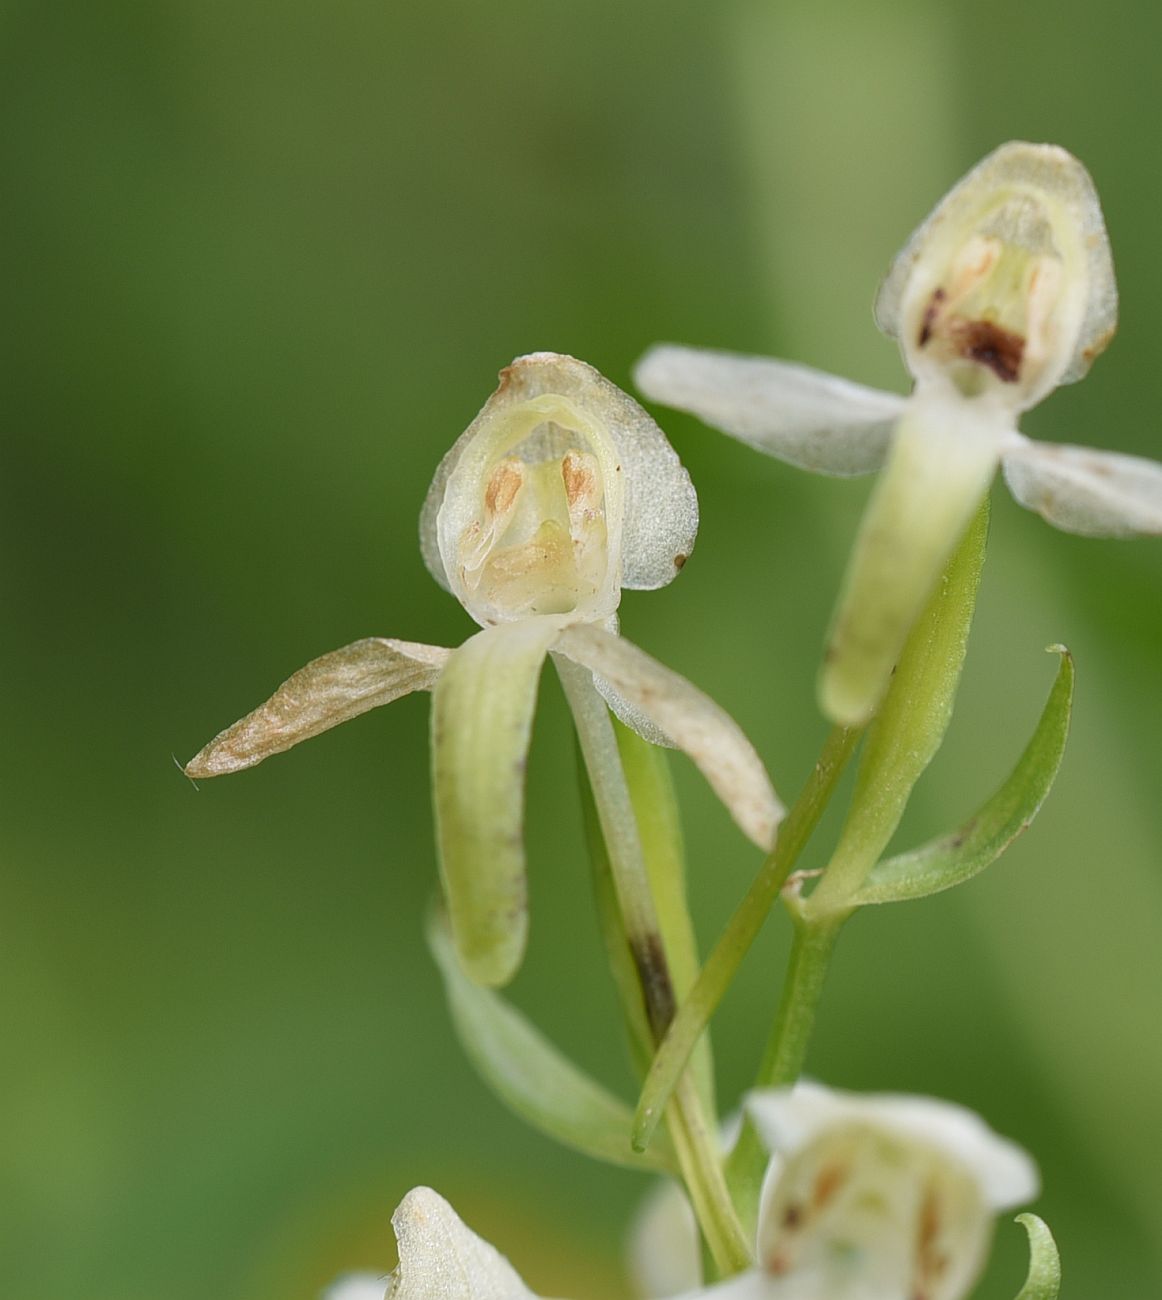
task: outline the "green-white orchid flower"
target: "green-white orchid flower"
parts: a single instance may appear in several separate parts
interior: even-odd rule
[[[653,1196],[631,1242],[636,1273],[646,1295],[725,1300],[958,1300],[967,1295],[986,1263],[995,1213],[1030,1200],[1038,1191],[1037,1169],[1023,1150],[996,1135],[972,1111],[935,1099],[899,1095],[865,1096],[833,1091],[816,1084],[802,1082],[793,1088],[752,1093],[747,1107],[773,1156],[763,1187],[754,1268],[715,1286],[699,1290],[693,1219],[676,1191]]]
[[[1110,251],[1096,191],[1082,164],[1058,146],[1012,142],[998,148],[957,184],[920,226],[897,257],[878,295],[874,314],[882,331],[897,339],[915,387],[910,397],[881,392],[786,362],[662,345],[651,350],[638,365],[635,381],[648,397],[689,412],[763,451],[803,468],[834,475],[856,475],[885,467],[865,515],[835,615],[820,685],[822,707],[832,720],[846,726],[865,723],[878,705],[907,634],[1000,465],[1015,498],[1059,528],[1084,535],[1120,537],[1162,533],[1162,466],[1148,460],[1081,447],[1032,442],[1017,431],[1018,417],[1058,386],[1081,378],[1116,330],[1117,297]]]
[[[1020,1148],[996,1135],[972,1112],[939,1100],[907,1096],[857,1096],[802,1082],[794,1088],[754,1093],[747,1106],[774,1155],[764,1186],[754,1268],[713,1286],[699,1287],[697,1235],[693,1219],[678,1192],[652,1197],[633,1243],[637,1278],[650,1297],[671,1296],[685,1287],[684,1300],[963,1300],[987,1261],[995,1214],[1035,1197],[1039,1178],[1032,1160]],[[505,1258],[468,1229],[439,1195],[421,1186],[408,1194],[392,1218],[399,1245],[399,1267],[387,1283],[372,1277],[349,1278],[328,1293],[324,1300],[536,1300]]]
[[[369,1275],[355,1275],[342,1279],[327,1291],[322,1300],[537,1300],[503,1256],[468,1228],[439,1193],[421,1185],[408,1193],[392,1216],[392,1223],[397,1239],[399,1264],[387,1280]]]
[[[753,842],[769,849],[782,810],[758,756],[735,723],[704,694],[615,633],[620,590],[663,587],[679,572],[693,545],[699,516],[689,477],[658,426],[634,401],[589,366],[568,356],[541,352],[517,359],[501,373],[499,387],[440,465],[421,514],[421,547],[429,569],[484,629],[455,650],[392,639],[368,638],[316,659],[287,680],[265,704],[217,736],[184,769],[195,779],[239,771],[361,713],[414,691],[431,689],[434,795],[441,869],[456,948],[467,971],[478,983],[501,985],[514,975],[523,954],[527,931],[524,835],[524,769],[541,667],[549,652],[578,664],[627,724],[687,751]]]

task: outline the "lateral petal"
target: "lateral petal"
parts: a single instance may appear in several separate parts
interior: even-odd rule
[[[498,625],[478,633],[453,652],[433,692],[432,729],[433,788],[439,855],[454,941],[465,970],[478,983],[496,987],[509,981],[521,962],[527,934],[527,905],[523,833],[525,764],[542,663],[562,624],[558,617],[540,617]]]
[[[809,368],[784,361],[669,345],[657,345],[638,362],[634,382],[647,397],[692,414],[753,447],[803,469],[842,477],[873,472],[885,459],[893,427],[908,399],[873,389]]]
[[[1064,531],[1088,536],[1124,538],[1147,535],[1162,535],[1162,464],[1148,459],[1076,446],[1023,440],[1004,455],[1003,470],[1007,484],[1018,502]]]
[[[286,680],[266,702],[214,738],[185,765],[184,773],[191,778],[202,779],[243,770],[349,719],[412,692],[431,689],[452,652],[444,648],[385,638],[366,638],[315,659]]]
[[[757,753],[733,719],[713,701],[684,678],[656,661],[631,643],[596,626],[579,623],[566,629],[553,648],[606,680],[619,695],[631,703],[693,760],[745,834],[763,850],[771,847],[783,809]]]

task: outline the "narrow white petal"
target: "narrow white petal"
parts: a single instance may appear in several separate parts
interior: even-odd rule
[[[995,1133],[978,1115],[964,1107],[938,1099],[900,1094],[861,1094],[831,1089],[805,1080],[792,1088],[758,1091],[749,1095],[746,1106],[767,1146],[785,1156],[793,1155],[829,1130],[855,1124],[881,1128],[946,1153],[973,1173],[989,1206],[998,1211],[1016,1207],[1036,1197],[1040,1184],[1036,1164],[1022,1148]]]
[[[953,396],[936,395],[913,398],[900,422],[889,461],[874,490],[856,540],[834,618],[820,684],[821,707],[830,720],[844,726],[864,725],[877,709],[909,633],[952,552],[989,487],[1010,429]]]
[[[653,347],[636,366],[635,382],[646,397],[684,411],[766,453],[807,470],[841,476],[863,474],[878,468],[885,458],[892,429],[907,399],[788,362],[670,345]]]
[[[285,681],[268,701],[217,736],[185,765],[186,776],[201,779],[243,770],[343,722],[414,691],[431,689],[452,651],[443,648],[385,638],[366,638],[313,660]]]
[[[479,983],[493,986],[508,982],[523,956],[527,929],[525,858],[523,838],[525,764],[542,663],[561,626],[558,618],[530,618],[489,628],[475,635],[452,654],[433,692],[432,725],[433,790],[440,863],[455,943],[466,972]]]
[[[1162,464],[1147,459],[1077,446],[1023,441],[1003,457],[1004,477],[1017,500],[1062,530],[1087,536],[1119,538],[1146,535],[1162,535]]]
[[[358,1274],[341,1278],[324,1293],[321,1300],[388,1300],[390,1282],[385,1276]]]
[[[735,722],[714,702],[685,679],[665,667],[630,643],[594,625],[578,624],[565,629],[554,648],[606,680],[618,694],[635,706],[695,762],[742,830],[761,848],[770,849],[783,811],[758,754]]]
[[[536,1300],[505,1258],[465,1226],[448,1203],[430,1188],[418,1187],[409,1192],[391,1218],[398,1242],[400,1261],[389,1300]]]

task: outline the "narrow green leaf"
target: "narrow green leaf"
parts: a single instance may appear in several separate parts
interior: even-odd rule
[[[559,619],[530,618],[491,627],[470,638],[451,655],[433,689],[432,726],[433,793],[441,871],[454,939],[466,971],[479,983],[495,986],[508,982],[521,964],[527,935],[527,903],[523,828],[525,766],[540,672],[550,645],[560,632]]]
[[[427,927],[427,943],[443,978],[448,1005],[457,1035],[478,1073],[500,1100],[530,1125],[566,1145],[601,1160],[631,1168],[672,1171],[676,1168],[671,1149],[665,1140],[642,1156],[633,1151],[628,1140],[632,1117],[629,1107],[572,1063],[497,992],[477,985],[465,975],[455,952],[445,918],[434,908]]]
[[[854,899],[857,904],[874,904],[918,898],[956,886],[985,870],[1029,826],[1049,792],[1061,764],[1069,729],[1075,674],[1072,656],[1061,646],[1050,648],[1061,656],[1057,676],[1035,732],[1009,777],[977,814],[952,833],[906,853],[885,860],[876,865]]]
[[[1058,1251],[1051,1232],[1043,1220],[1030,1212],[1017,1216],[1016,1221],[1024,1227],[1028,1235],[1031,1255],[1028,1273],[1025,1283],[1015,1300],[1058,1300],[1061,1281],[1061,1267]]]

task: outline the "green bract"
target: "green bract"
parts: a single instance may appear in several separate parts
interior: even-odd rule
[[[1048,1227],[1038,1216],[1029,1213],[1017,1216],[1017,1220],[1026,1230],[1029,1240],[1031,1258],[1026,1281],[1015,1300],[1057,1300],[1061,1282],[1061,1266],[1056,1244]]]
[[[1081,378],[1114,333],[1118,304],[1111,257],[1096,191],[1082,164],[1058,146],[1011,142],[988,156],[943,199],[898,255],[876,301],[876,319],[882,330],[896,338],[915,385],[911,397],[880,392],[789,363],[663,345],[650,351],[637,367],[636,381],[647,396],[692,413],[763,451],[813,471],[847,476],[884,468],[865,515],[838,604],[820,682],[821,707],[840,726],[862,725],[876,711],[915,618],[999,466],[1018,501],[1063,530],[1095,536],[1162,534],[1162,467],[1151,461],[1087,448],[1032,442],[1017,431],[1017,417],[1060,385]]]
[[[660,429],[636,403],[585,363],[551,352],[519,358],[501,373],[499,388],[441,463],[422,511],[421,544],[425,560],[439,583],[451,591],[483,629],[456,650],[380,638],[365,639],[315,660],[286,681],[264,705],[220,734],[185,766],[196,779],[242,770],[360,713],[416,690],[432,690],[433,782],[441,870],[456,949],[470,977],[488,986],[505,983],[521,964],[527,929],[524,844],[524,771],[541,668],[549,651],[578,665],[587,691],[597,688],[622,719],[652,740],[675,745],[690,754],[751,840],[769,848],[782,810],[759,758],[736,724],[706,696],[617,635],[616,611],[622,588],[660,588],[679,572],[694,544],[698,516],[695,489]]]

